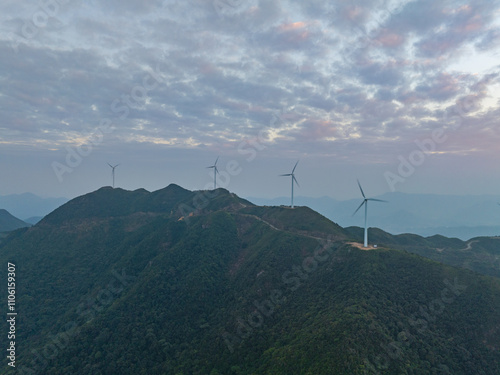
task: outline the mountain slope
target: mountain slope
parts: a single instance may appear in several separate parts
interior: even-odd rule
[[[0,233],[3,232],[8,232],[17,229],[29,226],[29,224],[17,218],[10,214],[7,210],[3,209],[0,209]]]
[[[384,205],[375,204],[370,207],[369,225],[374,225],[394,234],[411,233],[427,236],[438,234],[455,237],[465,240],[480,236],[492,236],[500,234],[498,224],[500,220],[500,210],[497,204],[499,200],[496,196],[486,195],[476,196],[472,195],[462,196],[422,194],[409,194],[394,192],[375,197],[389,201]],[[298,204],[306,205],[343,226],[361,226],[363,222],[363,215],[351,216],[357,206],[361,203],[360,199],[352,199],[344,201],[338,201],[329,197],[314,198],[297,196],[295,199]],[[285,197],[272,199],[248,198],[253,202],[262,205],[271,205],[286,204],[290,199]]]
[[[30,193],[23,193],[21,194],[15,194],[0,196],[0,206],[8,211],[13,215],[24,220],[30,217],[37,216],[43,217],[69,200],[65,198],[42,198]]]
[[[449,238],[438,235],[427,237],[423,237],[412,234],[408,234],[392,235],[377,228],[369,228],[369,234],[370,242],[385,247],[389,247],[408,251],[442,263],[471,270],[485,275],[494,276],[500,278],[500,237],[478,237],[465,241],[455,238]],[[363,237],[363,228],[355,227],[349,227],[344,230],[357,241],[362,241]]]
[[[32,216],[34,217],[30,217],[24,220],[27,223],[33,225],[37,224],[43,217],[39,216]]]
[[[17,373],[52,374],[362,374],[440,374],[500,373],[500,284],[498,280],[434,262],[400,250],[362,251],[347,244],[352,234],[308,208],[258,207],[222,189],[210,192],[192,192],[172,185],[157,192],[137,191],[104,188],[67,203],[33,227],[13,232],[0,246],[0,261],[15,263],[20,280],[16,290],[19,318]],[[6,365],[1,373],[13,373]]]

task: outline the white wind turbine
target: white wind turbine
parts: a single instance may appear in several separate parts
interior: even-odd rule
[[[214,164],[214,165],[207,167],[208,169],[213,168],[214,170],[214,191],[216,188],[216,176],[219,172],[217,167],[217,163],[219,158],[219,156],[218,156]]]
[[[115,183],[115,168],[120,165],[118,164],[117,164],[114,166],[110,165],[112,164],[107,163],[112,169],[112,179],[113,183],[112,185],[114,189]]]
[[[292,170],[292,172],[288,174],[283,174],[279,176],[291,176],[291,208],[294,208],[294,181],[299,187],[299,185],[295,176],[294,172],[296,168],[299,161],[298,160]]]
[[[388,201],[372,198],[366,198],[366,197],[359,181],[358,179],[357,182],[363,197],[363,201],[353,214],[353,216],[354,216],[364,204],[365,208],[364,229],[364,247],[367,248],[368,246],[368,238],[367,217],[367,211],[368,201],[386,202]]]

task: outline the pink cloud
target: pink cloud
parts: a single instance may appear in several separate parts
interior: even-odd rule
[[[299,140],[314,141],[320,141],[328,138],[337,136],[337,129],[333,121],[321,119],[310,119],[305,122],[303,127],[300,132]]]
[[[287,23],[279,26],[277,29],[280,39],[286,43],[291,44],[297,44],[302,43],[307,41],[311,38],[313,34],[309,30],[309,25],[306,23],[301,21],[299,22]]]
[[[383,29],[375,40],[376,43],[381,45],[384,47],[397,47],[403,44],[405,40],[404,36],[401,35],[391,31],[387,29]]]
[[[201,74],[206,75],[214,75],[219,73],[219,69],[213,64],[208,62],[202,62],[199,67],[199,70]]]
[[[361,7],[356,5],[354,5],[346,7],[345,11],[345,15],[348,19],[352,21],[356,21],[362,19],[364,16],[366,11]]]
[[[306,23],[302,22],[293,22],[295,23],[290,23],[282,25],[279,28],[280,31],[285,32],[298,29],[302,29],[306,27]]]

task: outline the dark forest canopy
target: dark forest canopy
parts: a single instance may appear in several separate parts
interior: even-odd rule
[[[11,371],[4,361],[2,373],[33,374],[444,374],[500,374],[500,283],[493,259],[499,254],[496,238],[479,238],[467,252],[463,241],[441,237],[395,236],[371,228],[371,235],[380,247],[367,251],[350,244],[360,240],[360,228],[343,228],[306,207],[259,207],[224,190],[192,192],[173,184],[156,192],[104,188],[68,202],[33,227],[15,231],[0,244],[1,263],[16,263],[18,277],[17,296],[19,319],[17,372]],[[3,280],[7,269],[1,270]]]

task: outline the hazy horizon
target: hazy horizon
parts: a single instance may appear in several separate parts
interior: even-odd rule
[[[370,204],[369,226],[379,228],[392,234],[411,233],[426,237],[438,234],[451,238],[456,237],[465,240],[475,237],[500,235],[500,208],[497,204],[500,200],[500,195],[449,195],[394,193],[389,192],[382,195],[368,197],[385,199],[386,204]],[[356,226],[363,227],[363,214],[353,215],[354,211],[361,201],[361,195],[350,199],[340,200],[328,196],[316,197],[311,197],[296,195],[294,200],[295,206],[306,206],[344,227]],[[66,202],[68,198],[41,198],[30,193],[0,196],[0,207],[5,209],[16,217],[23,220],[44,216]],[[240,196],[259,206],[273,206],[290,205],[290,196],[262,197]],[[102,188],[112,189],[107,186]]]
[[[499,155],[500,70],[497,57],[500,31],[497,1],[455,2],[405,1],[368,3],[272,1],[127,1],[101,3],[67,2],[44,8],[34,2],[0,4],[3,30],[0,34],[0,73],[2,80],[0,111],[3,120],[0,128],[2,195],[28,191],[38,195],[74,197],[112,183],[108,163],[121,165],[116,169],[116,186],[131,190],[142,188],[155,191],[173,182],[191,190],[203,189],[213,184],[210,167],[219,155],[220,184],[241,196],[286,196],[290,181],[277,175],[287,173],[300,158],[296,173],[300,185],[296,194],[344,199],[357,197],[356,177],[373,197],[388,192],[455,194],[495,194],[500,186],[500,174],[495,162]]]
[[[475,194],[457,194],[435,193],[403,192],[398,191],[394,192],[386,192],[376,195],[369,195],[372,197],[379,197],[388,194],[395,194],[420,195],[439,196],[462,197],[484,197],[500,199],[500,194],[489,194],[485,193]],[[7,194],[0,194],[1,197],[18,196],[30,194],[43,199],[65,199],[70,200],[82,195],[93,192],[105,187],[111,187],[111,185],[104,185],[92,190],[87,191],[77,195],[71,196],[57,196],[42,194],[42,196],[31,191],[27,191]],[[297,194],[297,189],[294,195],[297,199],[303,198],[316,199],[327,198],[341,202],[360,199],[360,195],[359,191],[348,197],[340,198],[330,195],[307,195]],[[271,196],[242,195],[230,189],[224,188],[228,191],[235,194],[244,199],[257,199],[274,200],[285,199],[290,200],[290,193],[288,190],[288,195],[286,194]],[[144,189],[150,192],[163,189],[171,184],[168,184],[160,188],[151,190],[140,187],[132,189],[128,189],[117,186],[115,187],[129,191],[133,191],[139,189]],[[207,189],[189,189],[178,183],[172,182],[172,183],[188,190],[197,191]]]
[[[500,374],[500,146],[500,0],[331,0],[30,0],[0,2],[0,210],[0,239],[5,299],[3,374],[19,373],[54,374],[319,374],[415,373]]]

